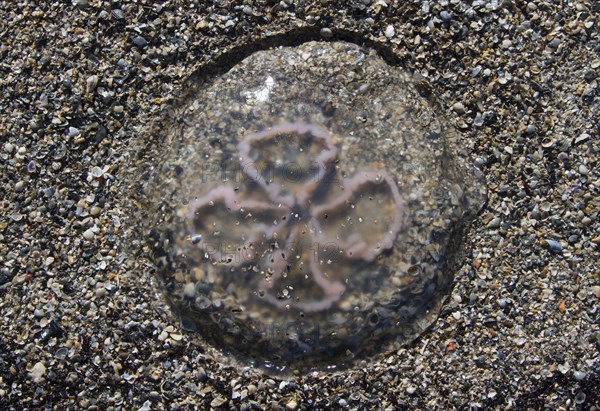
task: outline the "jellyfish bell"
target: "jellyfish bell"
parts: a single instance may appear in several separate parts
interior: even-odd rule
[[[136,223],[145,230],[166,298],[200,343],[223,350],[230,361],[251,364],[272,374],[318,369],[345,368],[392,351],[422,334],[432,324],[451,289],[453,277],[462,260],[464,234],[485,200],[485,183],[469,162],[460,134],[445,120],[432,92],[423,93],[423,80],[390,65],[374,51],[346,42],[308,42],[296,47],[281,47],[257,52],[237,62],[226,71],[208,78],[191,75],[185,97],[148,135],[159,137],[143,141],[148,154],[135,165],[136,205],[143,207]]]

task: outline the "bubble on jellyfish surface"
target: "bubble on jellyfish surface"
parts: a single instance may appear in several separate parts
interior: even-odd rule
[[[385,62],[375,51],[347,42],[308,42],[296,47],[281,47],[255,52],[219,74],[191,76],[181,98],[141,139],[143,148],[131,164],[135,174],[135,224],[143,234],[169,304],[181,319],[182,327],[229,360],[278,374],[341,369],[364,364],[415,339],[435,321],[451,289],[453,277],[462,262],[464,238],[470,223],[486,201],[485,180],[471,164],[460,135],[445,117],[427,82]]]

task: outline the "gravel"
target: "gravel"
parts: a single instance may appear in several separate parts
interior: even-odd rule
[[[334,407],[379,409],[468,408],[598,409],[600,380],[598,314],[599,178],[598,165],[598,76],[600,65],[597,26],[598,4],[584,1],[558,5],[549,1],[533,1],[526,4],[497,1],[408,2],[352,1],[343,6],[333,2],[226,0],[202,3],[79,0],[71,2],[0,2],[2,14],[0,56],[1,179],[0,250],[0,409],[160,409],[164,408],[323,409]],[[184,81],[206,63],[231,64],[218,57],[231,50],[242,56],[263,47],[329,39],[351,41],[378,49],[389,62],[422,75],[445,103],[441,108],[461,132],[465,146],[488,179],[488,203],[468,235],[465,261],[455,274],[454,288],[437,321],[412,344],[343,372],[316,371],[281,381],[250,368],[231,366],[218,351],[201,343],[170,310],[149,259],[146,239],[126,236],[132,220],[122,204],[129,194],[128,159],[136,154],[134,142],[147,123],[162,116],[182,92]]]

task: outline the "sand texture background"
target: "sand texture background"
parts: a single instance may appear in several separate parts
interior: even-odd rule
[[[353,0],[347,2],[287,0],[201,1],[18,1],[0,1],[0,408],[5,409],[329,409],[335,407],[355,409],[597,409],[599,405],[600,368],[598,363],[600,294],[598,256],[599,167],[598,76],[600,72],[599,2],[441,0],[416,2]],[[144,247],[128,247],[120,241],[133,219],[125,210],[131,184],[128,168],[148,123],[164,115],[183,90],[185,80],[207,64],[228,67],[252,51],[278,45],[294,45],[310,40],[346,40],[378,49],[388,62],[423,76],[442,99],[446,116],[461,132],[468,152],[487,178],[489,201],[467,236],[465,262],[455,275],[455,284],[437,322],[415,342],[366,365],[340,373],[315,372],[282,381],[218,359],[192,334],[184,331],[165,301]]]

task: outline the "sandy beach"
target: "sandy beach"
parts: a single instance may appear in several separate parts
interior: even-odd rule
[[[599,103],[600,45],[598,31],[600,8],[597,2],[424,1],[354,0],[348,2],[288,0],[201,1],[75,0],[0,2],[0,170],[0,408],[8,410],[39,409],[135,410],[186,409],[571,409],[592,410],[600,408],[600,319],[599,208]],[[376,52],[389,64],[420,76],[439,100],[441,115],[458,133],[469,160],[485,175],[488,200],[469,230],[463,242],[464,256],[436,321],[413,342],[341,371],[314,370],[283,378],[263,373],[207,344],[170,307],[147,240],[135,227],[151,210],[136,207],[132,192],[142,171],[135,167],[141,147],[162,147],[159,127],[149,136],[148,125],[168,121],[170,111],[198,78],[230,67],[255,51],[282,46],[297,46],[310,41],[346,41]]]

